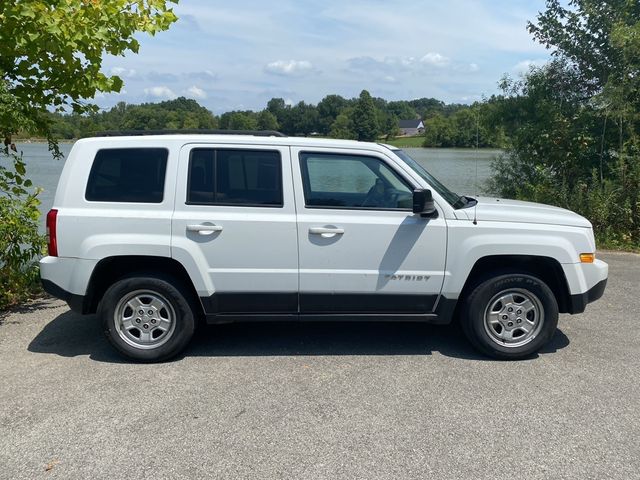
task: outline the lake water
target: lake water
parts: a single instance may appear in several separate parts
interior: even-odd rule
[[[483,192],[482,186],[491,174],[491,162],[501,152],[497,150],[449,149],[423,149],[405,149],[405,151],[453,191],[460,194],[472,195]],[[40,197],[41,202],[41,211],[45,214],[52,207],[58,180],[64,164],[64,159],[58,160],[53,160],[45,143],[20,143],[17,148],[23,152],[27,165],[27,173],[35,185],[40,186],[44,189]],[[71,149],[73,143],[60,143],[61,150],[66,156]],[[476,181],[476,167],[477,171],[477,184]]]

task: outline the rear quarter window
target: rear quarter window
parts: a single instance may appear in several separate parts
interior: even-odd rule
[[[272,150],[247,150],[198,148],[191,151],[189,167],[189,179],[186,203],[192,205],[210,205],[252,207],[275,207],[279,208],[283,206],[282,163],[280,152]]]
[[[86,189],[85,195],[86,201],[107,202],[158,203],[163,202],[165,178],[168,155],[168,150],[163,148],[124,148],[120,149],[103,149],[98,151],[93,162]]]

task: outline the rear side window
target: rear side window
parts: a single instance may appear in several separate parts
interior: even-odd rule
[[[161,148],[125,148],[121,149],[104,149],[98,151],[94,160],[89,177],[85,197],[89,201],[147,203],[161,203],[163,199],[168,150]]]
[[[283,207],[281,156],[279,152],[266,150],[197,149],[191,151],[189,166],[189,178],[187,198],[187,204],[277,207]]]

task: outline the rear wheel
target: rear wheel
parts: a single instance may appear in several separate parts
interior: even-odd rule
[[[100,303],[99,312],[107,338],[118,351],[129,358],[141,361],[152,362],[167,360],[180,352],[189,342],[193,334],[195,326],[193,311],[185,295],[180,287],[173,279],[156,277],[151,275],[126,278],[115,283],[108,289]]]
[[[479,284],[464,301],[461,320],[464,332],[474,346],[484,353],[496,358],[509,359],[518,359],[527,357],[536,352],[552,338],[557,328],[558,314],[557,302],[553,293],[546,284],[536,277],[524,274],[506,274],[489,279]]]

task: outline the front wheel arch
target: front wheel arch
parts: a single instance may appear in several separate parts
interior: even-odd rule
[[[529,275],[539,278],[551,289],[558,305],[559,313],[571,313],[571,296],[568,282],[561,264],[555,258],[535,255],[493,255],[480,258],[475,262],[468,275],[459,297],[461,301],[472,292],[475,287],[489,278],[502,274],[517,273]]]

